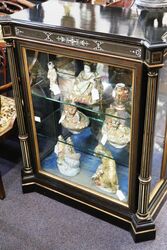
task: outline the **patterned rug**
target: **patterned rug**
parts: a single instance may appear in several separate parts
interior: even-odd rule
[[[4,135],[7,132],[13,127],[14,122],[16,118],[16,112],[15,103],[13,99],[5,96],[0,95],[0,136]]]

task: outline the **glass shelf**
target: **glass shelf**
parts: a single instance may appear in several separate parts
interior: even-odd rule
[[[71,137],[73,141],[74,149],[75,147],[76,152],[81,154],[80,161],[80,172],[75,176],[71,177],[63,175],[59,170],[57,166],[57,156],[54,150],[48,152],[48,154],[41,162],[41,166],[44,171],[50,173],[54,176],[58,176],[64,179],[70,180],[73,183],[79,184],[86,187],[91,189],[113,197],[118,198],[117,195],[98,188],[94,183],[93,185],[92,177],[95,173],[98,167],[101,163],[101,156],[99,157],[94,155],[94,149],[97,144],[98,143],[96,139],[92,140],[92,134],[88,128],[86,132],[85,130],[82,135],[72,135]],[[106,144],[105,147],[112,151],[116,164],[117,172],[119,183],[119,187],[122,191],[125,197],[125,201],[127,201],[128,191],[128,148],[120,149],[116,149],[108,144]],[[85,149],[87,145],[89,145],[89,151]],[[53,145],[49,140],[49,143],[53,146]],[[90,144],[91,141],[91,146]]]
[[[56,99],[49,97],[49,92],[47,97],[43,89],[42,91],[40,87],[38,91],[37,89],[39,85],[37,84],[33,86],[32,87],[32,94],[35,96],[44,98],[47,100],[59,103],[63,105],[67,105],[76,106],[78,109],[88,111],[92,113],[92,115],[97,115],[101,117],[103,117],[103,121],[101,118],[101,122],[103,122],[104,118],[104,116],[109,116],[123,120],[129,120],[131,119],[130,114],[127,110],[129,110],[125,108],[125,110],[120,110],[116,111],[117,115],[115,114],[109,114],[108,109],[110,108],[107,106],[105,106],[105,104],[101,102],[101,103],[91,106],[86,105],[82,104],[76,102],[75,104],[70,103],[63,100],[63,95],[60,96]],[[111,102],[110,104],[112,104]]]
[[[57,157],[55,153],[53,152],[41,162],[42,169],[47,172],[52,174],[53,176],[57,176],[67,180],[74,184],[85,187],[91,191],[92,190],[107,196],[112,197],[116,199],[119,199],[118,195],[97,187],[92,181],[92,177],[96,171],[100,163],[100,159],[94,156],[82,153],[81,156],[80,172],[76,176],[72,177],[65,176],[59,172],[57,165]],[[121,199],[121,201],[127,202],[128,196],[128,168],[118,164],[117,167],[117,173],[119,181],[119,189],[122,191],[124,199]]]
[[[94,155],[94,148],[100,143],[102,138],[101,131],[102,124],[103,124],[101,120],[100,121],[94,118],[90,118],[90,123],[88,127],[83,129],[80,133],[76,134],[71,133],[71,131],[66,128],[65,128],[58,123],[58,121],[53,125],[51,131],[53,132],[49,135],[48,136],[48,130],[49,132],[50,134],[50,129],[46,130],[45,125],[46,124],[50,123],[50,121],[55,121],[55,117],[61,116],[60,115],[61,110],[57,108],[57,110],[46,117],[40,122],[36,122],[36,128],[38,132],[38,135],[46,140],[50,139],[55,145],[57,141],[62,141],[57,139],[60,134],[62,135],[64,139],[71,137],[74,143],[74,145],[75,149],[81,152],[86,153],[92,155]],[[110,157],[104,154],[97,153],[98,157],[102,156],[113,159],[113,158],[120,163],[126,166],[128,166],[128,152],[129,144],[122,148],[116,148],[112,146],[108,141],[104,144],[106,148],[112,152],[113,156],[114,157]],[[122,157],[125,160],[121,160],[121,155],[125,157]],[[62,143],[64,143],[68,145],[68,143],[64,142]],[[91,123],[95,121],[97,123]],[[42,130],[41,132],[41,128],[43,128]]]
[[[59,177],[63,180],[66,180],[73,185],[78,185],[85,188],[91,192],[97,192],[97,194],[127,202],[128,198],[129,174],[129,151],[131,140],[131,122],[132,70],[96,62],[83,61],[62,56],[35,52],[27,50],[27,57],[31,89],[35,118],[35,123],[39,148],[40,164],[40,168],[46,173],[52,174],[53,178]]]

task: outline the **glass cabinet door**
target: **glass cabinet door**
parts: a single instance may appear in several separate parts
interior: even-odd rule
[[[133,73],[132,69],[118,67],[114,65],[109,65],[104,63],[82,60],[75,58],[66,57],[59,54],[55,55],[26,49],[26,54],[27,66],[29,70],[29,80],[31,87],[32,102],[34,113],[34,117],[36,136],[36,146],[39,151],[39,163],[38,170],[54,179],[58,179],[70,184],[104,197],[111,198],[127,203],[128,199],[129,171],[129,152],[131,144],[131,110]]]
[[[157,100],[156,109],[156,118],[154,134],[153,154],[152,161],[152,176],[151,187],[151,191],[153,191],[156,186],[160,184],[166,179],[167,163],[167,80],[166,82],[167,76],[167,57],[166,55],[164,62],[164,66],[159,72],[159,83]]]

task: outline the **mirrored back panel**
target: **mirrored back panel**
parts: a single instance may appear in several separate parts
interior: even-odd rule
[[[133,72],[131,69],[95,62],[71,58],[60,55],[56,55],[30,50],[26,50],[26,58],[29,71],[29,80],[31,87],[31,91],[34,113],[40,164],[39,171],[43,171],[46,174],[50,174],[53,178],[57,178],[92,192],[127,203],[128,199],[129,173],[129,152],[131,141],[131,113],[132,91]]]

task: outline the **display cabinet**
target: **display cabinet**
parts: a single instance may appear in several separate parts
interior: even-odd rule
[[[131,231],[135,241],[154,239],[156,230],[154,220],[166,197],[167,147],[167,79],[167,14],[162,10],[158,12],[142,10],[133,5],[131,9],[119,8],[109,8],[97,5],[58,1],[48,1],[29,10],[27,9],[7,17],[1,18],[1,22],[4,38],[7,43],[7,50],[16,105],[19,130],[19,135],[23,159],[22,182],[23,192],[36,191],[87,212]]]

